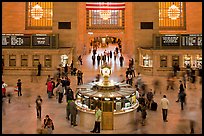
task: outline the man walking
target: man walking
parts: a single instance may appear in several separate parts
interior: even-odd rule
[[[98,106],[96,106],[95,111],[95,122],[94,129],[91,131],[89,132],[96,133],[100,133],[100,127],[101,117],[101,113],[102,115],[101,111]]]
[[[124,56],[123,58],[122,53],[119,59],[120,61],[120,67],[123,67]]]
[[[18,89],[18,96],[22,96],[21,89],[22,91],[22,84],[21,79],[18,79],[17,85]]]
[[[41,118],[41,111],[42,99],[40,95],[39,94],[36,100],[36,106],[37,114],[37,118]]]
[[[74,100],[72,100],[69,104],[69,108],[71,115],[71,125],[76,126],[77,126],[76,122],[76,118],[77,110],[76,105]]]
[[[167,117],[168,109],[169,101],[166,97],[166,95],[163,95],[163,98],[161,100],[161,105],[162,109],[163,119],[164,122],[168,122]]]
[[[38,68],[38,72],[37,76],[41,76],[41,63],[39,61]]]

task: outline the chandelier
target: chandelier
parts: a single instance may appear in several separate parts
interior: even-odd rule
[[[174,6],[174,2],[173,5],[169,7],[168,11],[168,15],[170,19],[175,20],[178,18],[179,18],[180,14],[180,12],[179,8],[175,5]]]
[[[41,19],[43,15],[43,10],[41,6],[39,4],[38,6],[38,2],[33,8],[32,6],[31,13],[31,17],[37,20]]]
[[[100,17],[104,20],[109,20],[107,19],[111,18],[111,11],[109,10],[101,10],[99,11]]]

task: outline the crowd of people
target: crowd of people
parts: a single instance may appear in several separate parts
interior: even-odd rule
[[[139,107],[137,108],[137,112],[141,112],[141,122],[142,126],[146,125],[145,121],[149,110],[157,110],[157,106],[161,106],[163,118],[164,123],[169,121],[167,120],[168,114],[169,104],[172,102],[168,100],[168,96],[160,88],[162,84],[158,79],[152,82],[153,89],[149,88],[145,82],[140,72],[136,73],[134,66],[134,58],[130,58],[128,66],[126,72],[121,75],[121,82],[125,82],[131,86],[135,88],[137,94],[139,94],[138,99],[139,103]],[[63,103],[63,97],[66,96],[66,119],[71,120],[70,123],[73,126],[77,126],[76,120],[78,111],[76,107],[74,93],[71,87],[71,81],[69,77],[68,78],[69,73],[67,64],[65,64],[64,71],[58,68],[56,76],[51,77],[49,74],[47,77],[46,83],[47,89],[44,91],[47,91],[48,98],[51,99],[55,97],[59,103]],[[166,91],[172,91],[177,88],[174,86],[179,86],[178,94],[178,98],[174,98],[176,102],[180,102],[181,110],[185,110],[186,98],[186,93],[187,87],[196,89],[195,83],[196,79],[195,69],[193,66],[187,65],[186,70],[182,74],[180,78],[179,83],[176,82],[177,75],[180,70],[179,66],[176,63],[171,73],[168,74],[167,78],[167,82]],[[97,59],[97,65],[99,66],[109,62],[112,57],[115,61],[119,53],[117,46],[114,51],[108,51],[104,50],[103,54],[98,54],[97,56],[97,51],[94,51],[92,57],[93,64],[94,66]],[[73,67],[73,60],[70,69],[70,76],[77,76],[77,85],[83,85],[83,74],[82,70]],[[46,115],[41,129],[46,129],[46,133],[51,134],[54,129],[54,125],[52,120],[49,115]],[[95,114],[96,118],[94,127],[91,132],[96,133],[100,133],[101,112],[100,108],[96,106],[96,112]],[[36,99],[35,104],[36,102],[36,108],[37,118],[41,119],[42,104],[45,103],[39,94]],[[17,88],[18,96],[22,96],[22,84],[21,79],[18,79],[16,84]],[[155,102],[154,98],[158,91],[163,94],[163,97],[160,102]],[[2,80],[2,96],[6,98],[6,90],[7,84]],[[119,58],[121,68],[123,65],[124,59],[121,53]],[[38,76],[41,76],[41,65],[39,62],[38,71]],[[80,65],[82,65],[82,58],[80,55],[78,59]],[[191,121],[191,132],[194,133],[194,127]],[[202,68],[199,68],[199,76],[202,76]],[[101,75],[97,75],[96,80],[94,81],[99,81]],[[122,76],[125,75],[125,78]]]

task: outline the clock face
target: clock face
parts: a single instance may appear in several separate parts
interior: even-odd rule
[[[111,69],[110,69],[106,67],[102,69],[101,72],[103,76],[110,76],[111,72]]]

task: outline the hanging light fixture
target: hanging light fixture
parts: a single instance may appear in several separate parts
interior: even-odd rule
[[[168,10],[168,15],[170,19],[175,20],[178,18],[179,18],[180,14],[180,10],[179,9],[174,3],[173,1],[173,5],[170,6]]]
[[[33,8],[32,6],[31,13],[31,17],[37,20],[41,19],[43,15],[43,10],[41,6],[39,4],[38,6],[38,2]]]

